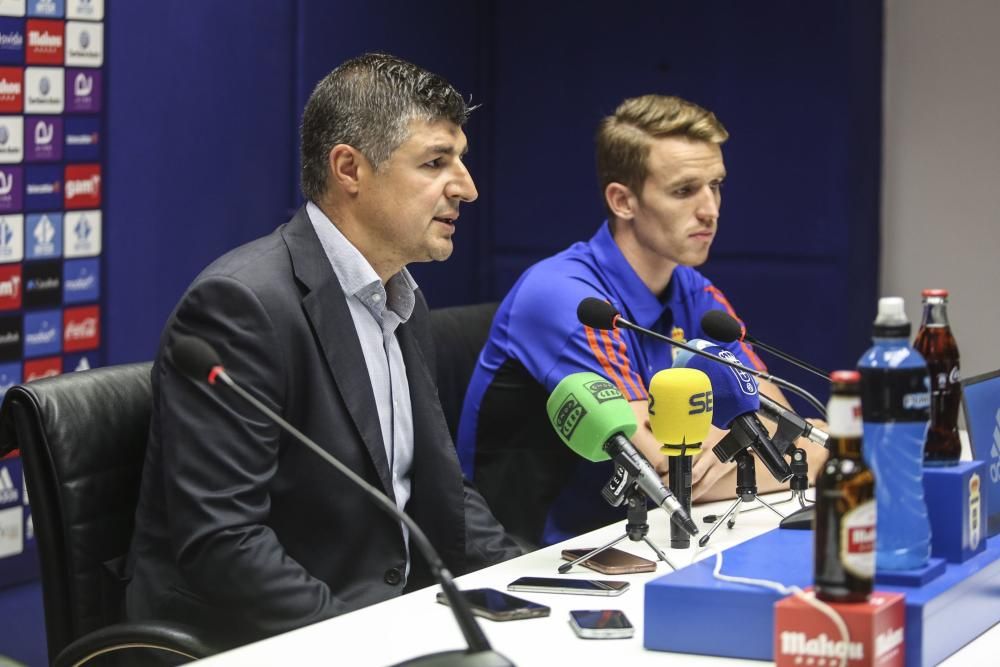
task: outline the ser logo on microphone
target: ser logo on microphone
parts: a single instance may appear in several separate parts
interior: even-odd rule
[[[697,415],[713,411],[713,391],[707,391],[690,395],[689,404],[692,409],[687,413],[690,415]]]
[[[579,423],[586,416],[587,411],[574,395],[570,393],[565,398],[558,408],[553,425],[563,439],[571,439],[574,432]]]

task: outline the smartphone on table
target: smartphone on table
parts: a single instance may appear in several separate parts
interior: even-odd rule
[[[550,607],[526,600],[492,588],[480,588],[460,591],[470,607],[473,614],[493,621],[505,621],[550,616]],[[437,601],[448,606],[449,602],[444,592],[437,592]]]
[[[572,610],[570,614],[570,624],[574,631],[579,637],[587,639],[609,639],[628,638],[634,636],[634,628],[623,612],[619,610]]]
[[[615,575],[655,571],[657,566],[656,562],[612,547],[603,551],[578,564],[604,574]],[[573,561],[589,553],[593,549],[564,549],[561,554],[562,558],[568,561]]]
[[[611,596],[617,596],[629,589],[630,583],[623,581],[601,580],[589,580],[558,577],[520,577],[507,586],[508,590],[513,591],[554,593]]]

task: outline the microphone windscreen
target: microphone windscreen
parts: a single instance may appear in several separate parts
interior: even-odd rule
[[[735,342],[743,337],[743,331],[740,322],[723,310],[708,310],[701,319],[701,327],[705,334],[711,338],[724,343]]]
[[[590,372],[582,372],[566,376],[553,391],[547,401],[546,407],[550,421],[559,436],[567,446],[582,457],[595,462],[609,460],[609,456],[603,449],[604,445],[613,435],[620,433],[629,438],[637,428],[635,416],[628,402],[614,384],[597,374]]]
[[[721,429],[727,429],[735,417],[759,410],[760,404],[758,386],[754,377],[748,373],[700,356],[694,355],[688,361],[685,367],[701,370],[708,376],[713,390],[714,406],[712,424]],[[726,349],[716,346],[709,346],[704,351],[731,362],[740,363],[738,358]]]
[[[611,330],[616,328],[615,319],[620,314],[616,308],[606,301],[593,297],[587,297],[580,301],[577,311],[578,320],[584,325],[600,330]]]
[[[188,377],[196,381],[203,381],[207,380],[213,368],[221,365],[221,361],[216,353],[207,342],[194,336],[180,335],[175,338],[170,350],[170,358],[175,367]]]
[[[662,452],[667,455],[696,454],[707,437],[712,422],[713,408],[713,390],[708,376],[700,370],[692,368],[672,368],[658,371],[649,382],[649,419],[652,432],[657,441],[664,445]],[[683,450],[678,447],[685,445]]]
[[[682,348],[675,348],[676,352],[673,362],[673,368],[680,368],[686,367],[688,360],[692,357],[697,355],[686,349]],[[715,347],[715,344],[702,339],[692,339],[686,343],[688,347],[692,347],[702,351],[709,347]]]

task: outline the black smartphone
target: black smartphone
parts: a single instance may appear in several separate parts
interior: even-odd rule
[[[625,592],[630,586],[629,582],[622,581],[600,580],[590,580],[554,577],[521,577],[510,583],[507,588],[512,591],[539,592],[589,595],[616,596]]]
[[[482,588],[459,591],[468,603],[473,614],[493,621],[503,621],[550,616],[550,607],[510,595],[502,591],[490,588]],[[446,605],[450,603],[443,592],[438,592],[436,601]]]
[[[574,631],[579,637],[589,639],[609,639],[628,638],[634,636],[634,628],[623,612],[619,610],[572,610],[570,614],[570,624]]]
[[[622,551],[612,547],[603,551],[578,564],[604,574],[615,575],[655,571],[657,565],[654,561]],[[563,559],[570,561],[575,560],[589,553],[592,549],[564,549],[561,554]]]

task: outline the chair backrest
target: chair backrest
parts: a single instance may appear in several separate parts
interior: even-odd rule
[[[137,363],[72,373],[16,386],[7,392],[0,414],[0,453],[20,448],[39,551],[49,657],[54,658],[67,644],[91,631],[121,621],[124,615],[124,586],[106,565],[127,555],[133,531],[151,410],[150,363]]]
[[[430,311],[430,323],[434,341],[438,390],[442,406],[453,440],[455,440],[465,394],[479,355],[488,337],[491,323],[500,303],[494,302],[436,309]]]

